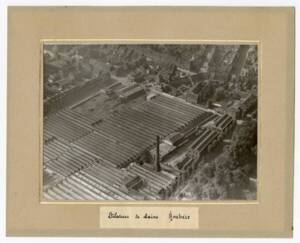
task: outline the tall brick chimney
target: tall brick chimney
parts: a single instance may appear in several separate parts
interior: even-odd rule
[[[160,164],[160,137],[158,136],[156,136],[156,158],[155,165],[155,169],[158,173],[161,169]]]

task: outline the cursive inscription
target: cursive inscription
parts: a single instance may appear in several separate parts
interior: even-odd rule
[[[154,207],[136,206],[104,206],[100,208],[100,219],[99,224],[101,228],[107,228],[134,229],[138,228],[143,229],[197,229],[199,226],[199,215],[198,208],[194,207],[176,207],[158,206]]]
[[[129,219],[129,216],[127,215],[123,215],[119,213],[115,212],[109,212],[108,217],[110,219],[119,219],[117,218],[124,219]]]
[[[146,219],[157,219],[160,218],[156,215],[151,214],[153,213],[148,214],[150,213],[145,213],[143,218]]]
[[[171,210],[169,213],[169,222],[172,222],[174,220],[188,220],[190,219],[190,215],[188,215],[180,213],[173,214],[173,213]]]

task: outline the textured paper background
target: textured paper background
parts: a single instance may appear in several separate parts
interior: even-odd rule
[[[8,104],[7,219],[7,234],[12,235],[19,235],[136,236],[271,236],[286,237],[292,235],[293,140],[294,122],[294,8],[179,8],[175,7],[163,8],[114,8],[76,7],[68,8],[10,7],[8,17]],[[175,202],[101,203],[101,205],[140,206],[179,205],[183,207],[199,206],[199,230],[109,230],[99,229],[99,203],[77,203],[49,204],[41,203],[39,198],[41,162],[41,137],[42,105],[40,74],[40,43],[41,39],[67,39],[122,40],[136,41],[140,40],[185,41],[236,41],[241,42],[256,41],[260,42],[261,72],[259,87],[259,130],[258,153],[259,179],[259,200],[253,203],[225,202]]]

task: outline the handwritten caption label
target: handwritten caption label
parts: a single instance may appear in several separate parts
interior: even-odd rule
[[[134,228],[149,229],[197,229],[199,224],[199,219],[198,208],[194,207],[141,207],[129,206],[127,207],[100,207],[100,228],[111,228],[126,229]]]

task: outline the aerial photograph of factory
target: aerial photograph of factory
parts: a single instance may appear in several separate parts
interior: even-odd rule
[[[71,43],[44,42],[42,64],[43,94],[43,125],[42,200],[47,201],[158,200],[192,201],[201,200],[257,200],[257,110],[258,66],[258,45],[252,44],[110,44],[75,42]]]

